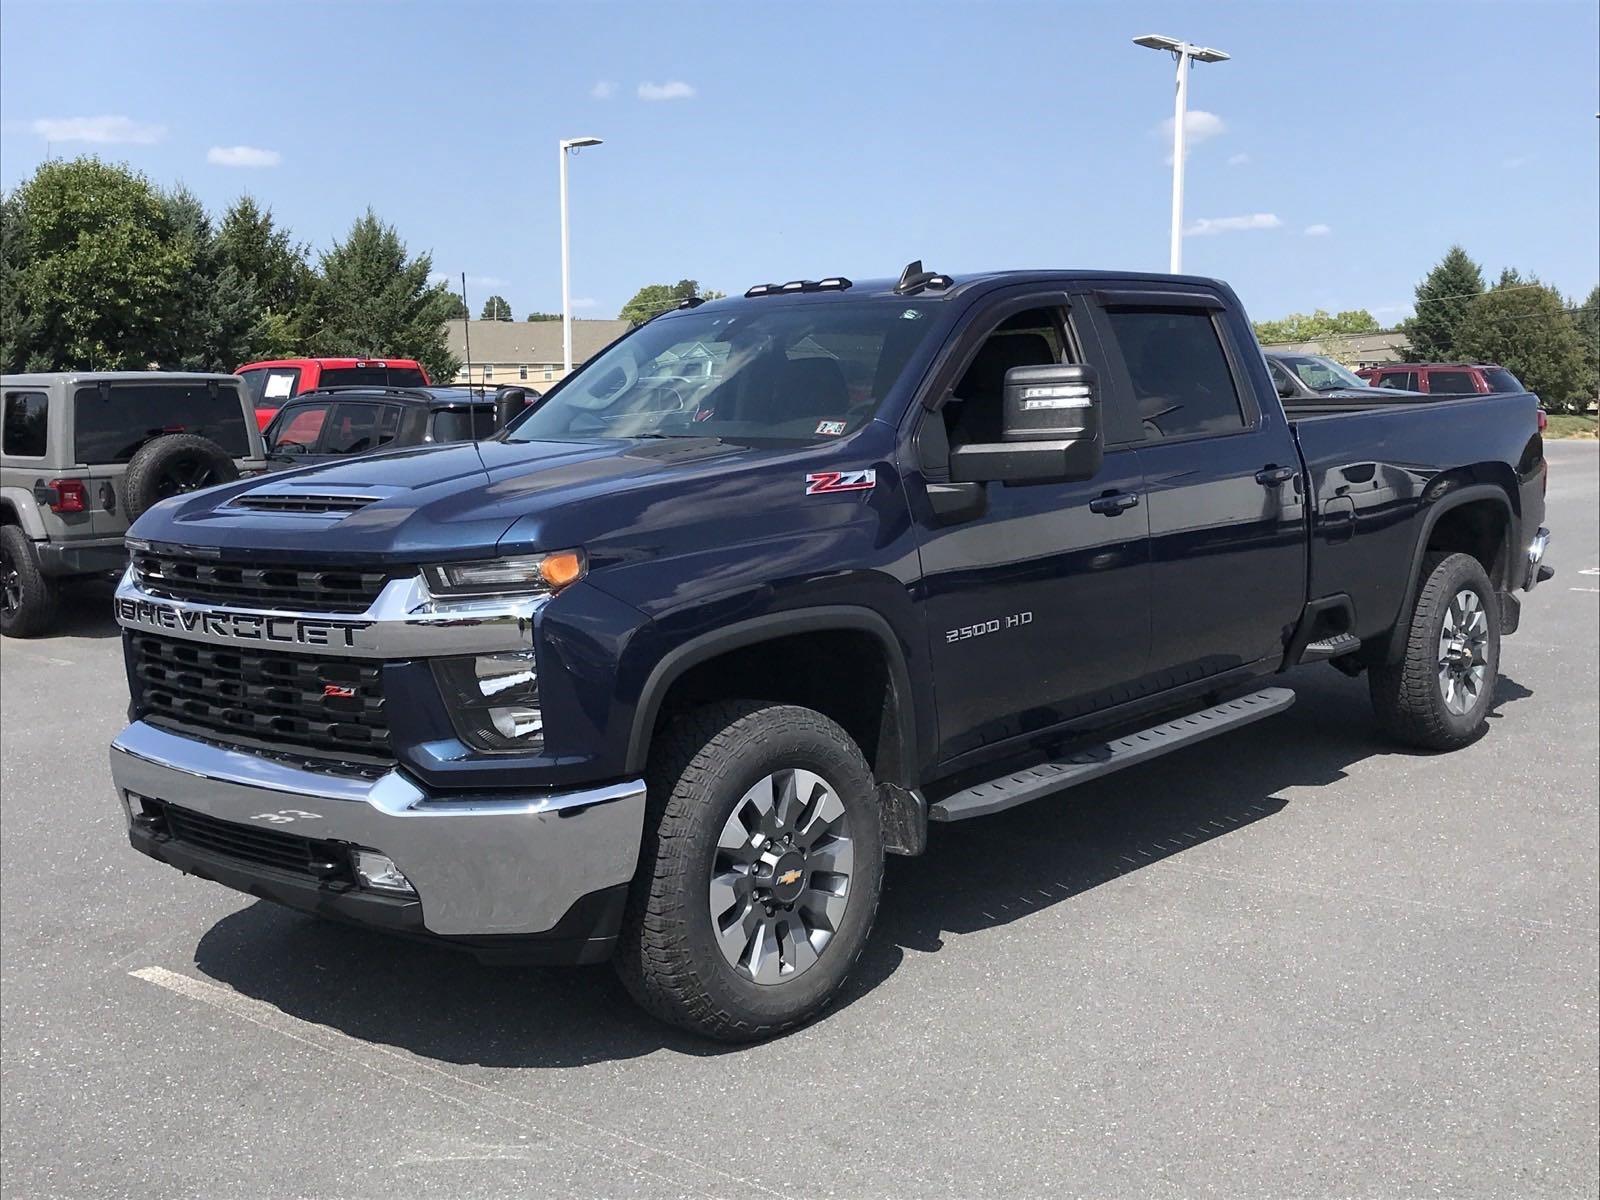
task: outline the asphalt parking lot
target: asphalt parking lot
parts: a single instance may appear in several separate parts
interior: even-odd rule
[[[510,969],[313,920],[178,874],[128,849],[104,751],[124,719],[120,648],[102,593],[70,602],[62,636],[0,648],[0,1035],[3,1039],[3,1191],[6,1196],[1034,1196],[1595,1196],[1600,925],[1597,704],[1597,445],[1550,445],[1554,580],[1527,599],[1522,632],[1507,642],[1491,731],[1448,758],[1399,753],[1375,740],[1364,684],[1317,666],[1290,677],[1300,702],[1286,715],[1157,763],[994,818],[939,829],[925,859],[891,859],[878,930],[844,1002],[816,1025],[760,1047],[713,1047],[655,1024],[635,1010],[607,969]]]

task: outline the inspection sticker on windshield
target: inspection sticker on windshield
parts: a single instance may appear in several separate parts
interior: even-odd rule
[[[806,495],[818,495],[869,490],[875,487],[875,469],[840,472],[821,472],[808,474],[806,478]]]
[[[818,435],[826,435],[835,436],[843,434],[848,424],[841,420],[824,420],[819,422],[814,433]]]

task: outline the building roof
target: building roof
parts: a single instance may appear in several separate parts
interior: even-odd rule
[[[532,322],[472,320],[470,326],[472,363],[508,364],[562,363],[562,322],[558,320]],[[572,322],[574,363],[585,361],[629,329],[629,322],[625,320],[576,319]],[[447,343],[452,354],[465,362],[467,356],[464,330],[468,322],[455,318],[446,322]]]

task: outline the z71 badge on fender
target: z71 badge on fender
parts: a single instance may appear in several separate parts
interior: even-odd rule
[[[817,495],[856,491],[870,490],[875,487],[875,469],[865,469],[854,471],[809,473],[806,478],[806,495]]]

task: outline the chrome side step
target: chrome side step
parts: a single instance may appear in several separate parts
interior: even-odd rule
[[[928,814],[931,821],[949,822],[995,813],[1175,751],[1285,710],[1295,702],[1295,693],[1289,688],[1271,687],[1072,754],[1063,760],[1045,763],[958,791],[932,805]]]

